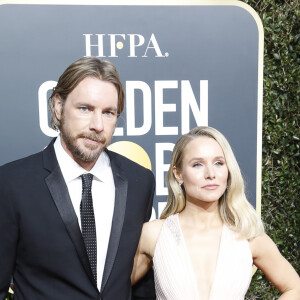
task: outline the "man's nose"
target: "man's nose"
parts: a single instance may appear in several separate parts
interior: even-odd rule
[[[95,130],[93,131],[99,132],[103,131],[104,128],[103,124],[103,120],[102,113],[97,112],[93,112],[93,114],[90,121],[90,130]]]

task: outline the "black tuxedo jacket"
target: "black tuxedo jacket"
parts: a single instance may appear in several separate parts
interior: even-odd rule
[[[143,223],[149,219],[151,214],[154,189],[154,177],[151,172],[126,158],[113,152],[107,151],[110,158],[115,185],[115,204],[111,231],[103,277],[101,291],[98,290],[92,274],[76,214],[72,205],[69,194],[54,152],[53,142],[42,152],[0,167],[0,299],[4,298],[8,290],[9,284],[13,275],[15,287],[15,300],[55,300],[59,299],[72,300],[98,299],[111,300],[131,299],[130,274]],[[99,201],[105,201],[104,194]]]

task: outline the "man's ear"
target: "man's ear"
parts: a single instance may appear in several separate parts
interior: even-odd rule
[[[175,177],[178,183],[183,183],[182,175],[180,171],[174,166],[173,166],[172,170]]]
[[[63,107],[63,103],[60,96],[58,95],[60,94],[55,94],[54,97],[54,108],[55,114],[58,120],[61,120],[62,111]]]

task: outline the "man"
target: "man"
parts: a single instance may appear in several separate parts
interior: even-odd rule
[[[12,275],[14,280],[15,300],[69,299],[73,300],[96,299],[114,300],[131,299],[130,277],[133,261],[140,235],[142,224],[150,218],[154,189],[154,177],[150,171],[121,156],[106,149],[111,140],[117,120],[124,108],[124,93],[117,71],[111,63],[92,58],[82,58],[70,65],[61,76],[49,100],[52,117],[51,123],[53,128],[60,130],[60,135],[50,143],[44,151],[0,167],[0,299],[5,298]]]

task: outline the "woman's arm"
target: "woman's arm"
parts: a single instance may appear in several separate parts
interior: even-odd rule
[[[282,294],[282,296],[278,299],[299,300],[300,298],[300,279],[297,273],[291,265],[280,253],[278,249],[275,244],[268,235],[265,234],[255,238],[250,242],[250,246],[252,253],[254,263],[267,277]]]
[[[147,272],[152,265],[152,257],[153,259],[156,243],[164,220],[154,220],[156,221],[149,222],[144,224],[143,227],[137,251],[135,255],[133,269],[131,275],[131,284],[133,285],[139,281]]]

